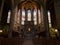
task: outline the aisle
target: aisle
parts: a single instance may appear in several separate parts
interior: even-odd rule
[[[34,45],[32,41],[32,39],[25,39],[22,45]]]

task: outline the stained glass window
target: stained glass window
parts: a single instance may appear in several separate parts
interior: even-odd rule
[[[11,11],[9,10],[8,12],[7,23],[10,23],[10,19]]]
[[[49,27],[51,27],[51,22],[50,11],[48,11],[48,15]]]
[[[39,25],[41,23],[41,19],[40,10],[38,8],[38,17]]]
[[[22,13],[22,20],[21,24],[24,25],[25,17],[25,10],[23,8]]]
[[[27,18],[28,16],[28,21],[31,21],[31,10],[28,10],[27,15],[28,15]]]
[[[20,10],[19,8],[18,14],[18,18],[17,23],[20,23]]]
[[[37,10],[34,10],[33,15],[34,25],[37,25]]]

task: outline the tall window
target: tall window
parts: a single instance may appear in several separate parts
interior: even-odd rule
[[[20,23],[20,10],[19,8],[18,14],[18,18],[17,23]]]
[[[51,27],[51,22],[50,11],[48,11],[48,15],[49,27]]]
[[[39,21],[38,19],[40,25],[41,22],[41,19],[40,10],[38,8],[38,17]]]
[[[7,23],[10,23],[10,19],[11,11],[9,10],[8,12]]]
[[[26,10],[22,9],[22,20],[21,24],[24,25],[25,17],[25,11]]]
[[[27,15],[28,15],[27,18],[28,16],[28,21],[31,21],[31,10],[28,10]]]
[[[34,10],[33,15],[34,25],[37,25],[37,10]]]

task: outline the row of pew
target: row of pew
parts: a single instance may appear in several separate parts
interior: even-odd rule
[[[33,38],[33,41],[34,45],[60,45],[60,40],[55,39],[51,39],[43,38]]]
[[[0,38],[0,45],[22,45],[22,44],[24,40],[23,38]]]

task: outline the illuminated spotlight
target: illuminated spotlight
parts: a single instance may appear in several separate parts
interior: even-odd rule
[[[0,30],[0,33],[4,31]]]
[[[55,32],[58,32],[57,28],[56,30],[55,28]]]

